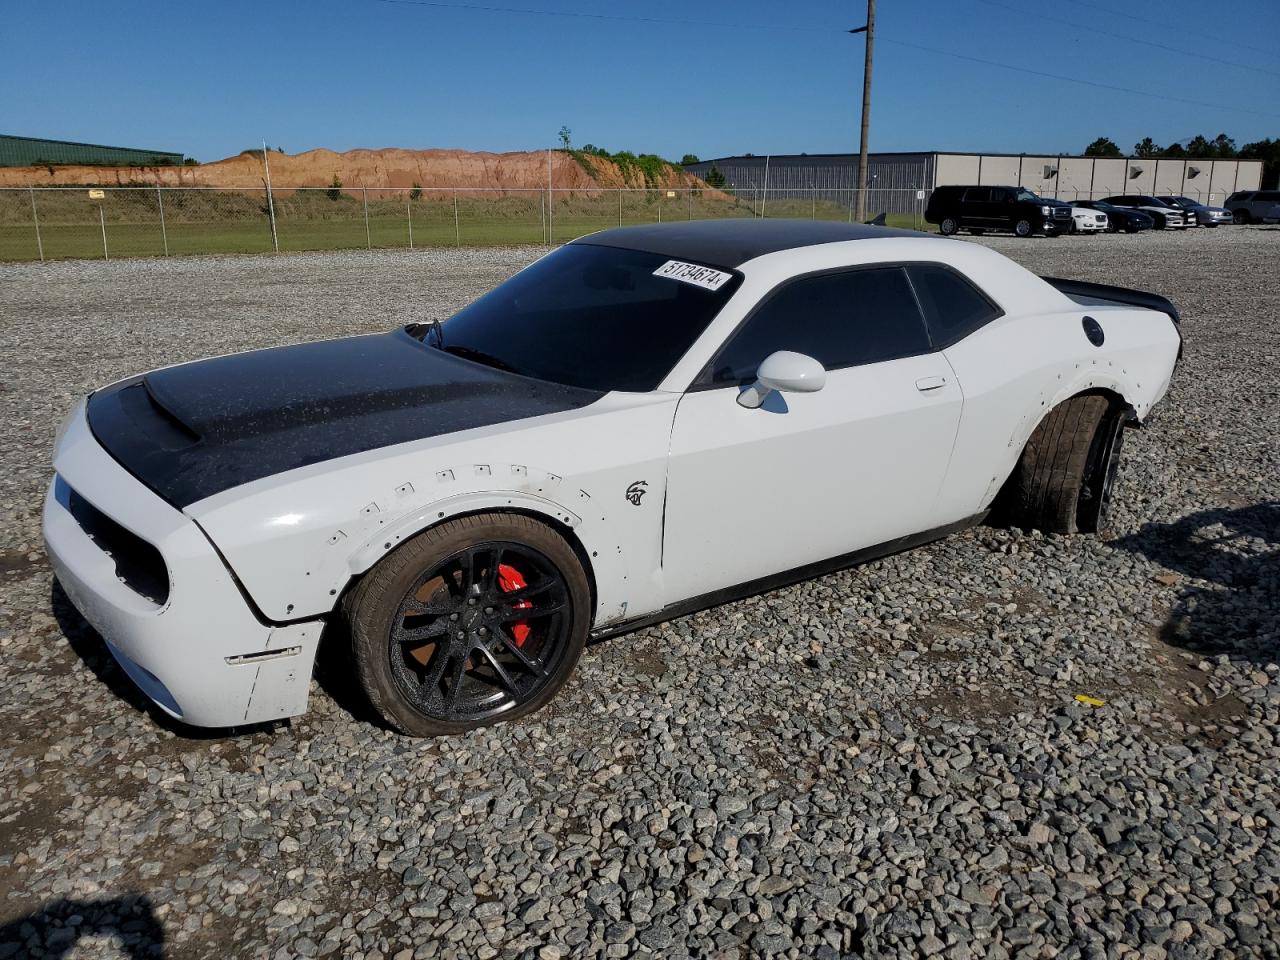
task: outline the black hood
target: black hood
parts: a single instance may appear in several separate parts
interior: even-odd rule
[[[402,331],[256,351],[182,365],[131,378],[93,394],[88,403],[88,420],[95,437],[117,461],[167,501],[180,508],[227,489],[291,469],[381,447],[586,406],[603,394],[518,376],[450,355],[427,345]]]

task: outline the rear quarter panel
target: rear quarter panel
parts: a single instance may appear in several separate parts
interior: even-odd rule
[[[1047,304],[1065,300],[1071,307],[1047,312],[1007,314],[944,351],[962,388],[964,406],[951,465],[940,499],[940,517],[955,520],[987,508],[1014,467],[1030,434],[1050,410],[1070,397],[1086,391],[1104,389],[1121,395],[1141,421],[1166,392],[1177,357],[1180,339],[1168,315],[1145,309],[1102,305],[1076,305],[1045,285]],[[1095,347],[1085,335],[1081,322],[1086,315],[1097,319],[1106,336],[1101,347]]]

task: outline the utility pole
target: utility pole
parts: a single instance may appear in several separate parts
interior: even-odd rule
[[[856,204],[856,217],[859,224],[867,219],[866,193],[868,182],[868,138],[873,58],[873,49],[875,18],[875,0],[867,0],[867,22],[864,27],[848,30],[852,34],[865,33],[864,73]]]

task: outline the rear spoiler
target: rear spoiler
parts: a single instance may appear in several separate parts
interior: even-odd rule
[[[1171,301],[1164,297],[1152,293],[1116,286],[1044,276],[1043,280],[1068,297],[1104,302],[1116,303],[1144,308],[1164,313],[1176,324],[1180,323],[1179,313]]]

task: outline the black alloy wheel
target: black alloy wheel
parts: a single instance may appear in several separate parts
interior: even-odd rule
[[[449,735],[535,713],[565,685],[584,649],[592,618],[592,588],[581,556],[565,537],[543,520],[526,515],[497,512],[460,516],[429,528],[390,552],[354,585],[342,602],[357,677],[372,707],[389,726],[413,736]]]
[[[1099,424],[1087,454],[1077,509],[1077,524],[1082,531],[1106,535],[1113,489],[1120,459],[1120,452],[1123,441],[1124,415],[1118,411],[1106,414]]]
[[[390,624],[388,654],[393,675],[402,694],[423,715],[447,723],[471,723],[488,720],[536,699],[569,651],[570,616],[569,591],[563,575],[544,554],[526,545],[507,541],[479,543],[449,557],[422,574],[404,596]]]

